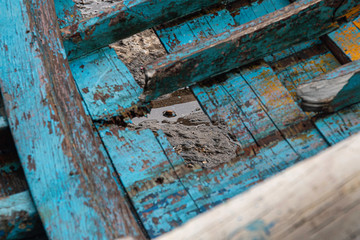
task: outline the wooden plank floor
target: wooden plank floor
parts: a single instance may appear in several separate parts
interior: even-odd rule
[[[45,202],[39,209],[44,224],[50,237],[56,238],[96,236],[107,238],[130,235],[141,238],[142,233],[135,221],[140,220],[150,238],[154,238],[183,224],[192,218],[241,193],[260,182],[303,159],[311,156],[360,130],[359,106],[355,105],[331,115],[325,116],[305,113],[299,108],[294,89],[300,84],[311,81],[315,76],[332,70],[341,65],[336,58],[320,40],[313,40],[276,53],[258,62],[221,76],[219,84],[211,81],[195,85],[192,89],[203,109],[213,122],[224,121],[243,147],[242,157],[211,169],[189,168],[175,151],[161,131],[154,133],[149,130],[138,131],[120,126],[108,120],[122,114],[123,110],[136,105],[141,89],[112,49],[105,47],[70,62],[72,74],[83,101],[84,107],[78,127],[88,126],[86,114],[96,122],[95,135],[86,138],[98,143],[99,154],[78,158],[80,162],[99,156],[103,161],[88,170],[97,176],[88,180],[94,184],[92,193],[104,199],[92,203],[110,207],[102,215],[85,204],[92,196],[78,190],[81,183],[82,169],[72,170],[71,162],[43,163],[35,167],[55,169],[64,167],[71,172],[69,177],[58,171],[48,184],[57,190],[60,186],[51,184],[61,178],[63,186],[68,185],[63,192],[71,201],[51,191],[42,191],[39,186],[43,186],[45,182],[36,183],[37,179],[45,180],[24,156],[21,156],[35,201],[39,206],[44,201],[37,196],[45,194],[47,199],[54,198],[62,202],[61,209],[69,209],[63,214],[57,213],[53,216],[46,215],[46,211],[53,211],[55,202]],[[205,10],[189,19],[185,19],[155,28],[156,32],[169,53],[183,49],[185,45],[197,43],[279,9],[289,4],[287,0],[256,1],[250,5],[235,3],[214,12]],[[82,17],[71,1],[55,0],[56,8],[62,27],[75,23]],[[345,29],[330,36],[350,58],[355,59],[355,43],[337,43]],[[11,126],[17,131],[16,140],[22,144],[19,134],[24,131],[24,126],[13,121],[16,116],[12,116]],[[350,24],[352,34],[357,34],[353,27],[359,25],[357,20]],[[81,214],[76,218],[70,215],[79,213],[80,209],[88,216]],[[50,124],[50,130],[58,132],[57,127]],[[70,19],[67,11],[75,13]],[[54,137],[53,141],[58,143],[62,140]],[[65,223],[60,220],[66,218],[69,222]],[[54,113],[39,109],[50,115]],[[126,201],[128,196],[131,204]],[[86,143],[79,140],[81,145]]]
[[[278,82],[270,81],[265,72],[256,74],[256,66],[249,66],[220,78],[220,83],[216,84],[208,83],[195,85],[192,89],[203,109],[212,121],[224,120],[243,146],[255,145],[260,143],[261,147],[255,158],[241,159],[249,166],[252,162],[255,170],[261,171],[261,163],[267,162],[263,156],[278,160],[276,171],[286,168],[297,161],[314,155],[328,146],[343,139],[343,136],[336,141],[332,141],[330,134],[324,134],[324,127],[318,127],[320,119],[314,124],[311,119],[313,115],[302,112],[296,103],[297,99],[295,93],[296,86],[304,82],[311,81],[314,77],[334,69],[340,65],[336,58],[320,40],[314,40],[266,57],[266,61],[271,67],[270,71],[276,78]],[[237,16],[241,14],[251,20],[264,14],[264,4],[270,4],[266,2],[241,9],[237,14],[227,10],[223,10],[218,14],[206,14],[190,20],[168,26],[164,25],[157,28],[158,35],[168,52],[177,51],[191,42],[196,42],[219,33],[213,30],[220,19],[225,19],[222,31],[228,30],[234,23],[243,23],[243,18]],[[359,118],[354,111],[353,107],[349,107],[347,115],[347,124],[343,121],[336,126],[341,129],[335,131],[340,132],[345,136],[349,136],[360,130],[355,122]],[[197,171],[205,176],[218,179],[220,184],[211,183],[212,195],[221,187],[226,191],[231,188],[235,192],[240,193],[252,185],[242,185],[243,189],[234,187],[219,173],[211,176],[205,171]],[[270,133],[277,137],[278,146],[272,145],[267,142],[261,142],[261,132],[265,137]],[[263,171],[267,174],[257,174],[254,183],[273,175],[271,171]],[[234,164],[239,169],[239,165],[232,163],[222,169],[218,166],[217,170],[225,171],[230,175],[235,173],[230,165]],[[254,180],[254,175],[247,175],[242,171],[242,176],[238,181],[244,183],[245,179]],[[321,119],[326,122],[333,116],[338,116],[341,112]],[[297,153],[298,158],[293,157],[293,162],[284,160]],[[250,81],[245,72],[255,77],[256,81]],[[232,194],[223,194],[220,203]],[[350,123],[352,131],[343,128]],[[279,6],[274,6],[274,10],[285,4],[279,2]],[[278,154],[274,154],[275,149],[279,149]],[[182,179],[188,179],[189,174]]]
[[[226,240],[235,239],[292,239],[296,240],[311,239],[324,239],[339,240],[358,239],[360,235],[360,227],[359,223],[360,213],[359,209],[360,199],[360,162],[358,161],[360,140],[360,135],[357,134],[320,154],[299,164],[256,186],[247,192],[232,199],[211,211],[203,214],[171,232],[162,236],[158,240],[172,239],[177,240],[186,239],[213,240],[222,239]]]
[[[212,169],[188,168],[181,157],[176,154],[161,131],[155,135],[148,131],[134,131],[111,124],[102,126],[100,121],[97,125],[101,137],[125,188],[145,228],[151,237],[156,237],[181,225],[199,213],[206,211],[234,196],[245,191],[250,187],[303,159],[313,155],[329,146],[327,140],[311,121],[311,115],[303,113],[297,104],[295,96],[290,88],[285,75],[281,76],[271,64],[285,58],[282,53],[272,55],[272,63],[269,59],[267,64],[263,62],[256,65],[245,67],[225,76],[221,84],[199,84],[192,88],[204,110],[213,121],[224,120],[243,146],[245,155],[240,160],[235,160]],[[180,50],[184,45],[200,41],[230,29],[245,20],[238,15],[247,16],[249,21],[268,12],[270,8],[275,10],[287,5],[286,1],[278,1],[270,7],[271,1],[264,1],[263,5],[257,3],[249,7],[241,8],[236,12],[232,12],[234,8],[220,10],[218,13],[204,13],[176,25],[161,26],[156,29],[160,39],[169,52]],[[132,78],[128,77],[126,68],[117,58],[116,62],[118,74],[114,75],[105,69],[107,58],[101,70],[94,59],[99,56],[94,53],[85,57],[91,59],[86,66],[72,61],[72,66],[75,78],[89,112],[96,112],[92,118],[97,121],[105,118],[105,108],[115,113],[121,104],[126,104],[126,96],[134,97],[121,88],[115,93],[125,98],[117,98],[113,103],[99,100],[94,103],[94,92],[86,97],[88,76],[94,76],[93,81],[97,86],[104,85],[109,88],[104,90],[105,95],[113,91],[110,86],[130,84],[137,88]],[[318,39],[286,50],[289,56],[297,53],[309,62],[299,61],[302,71],[296,72],[296,68],[290,64],[288,71],[293,71],[291,77],[309,79],[316,75],[333,69],[339,66],[335,58]],[[310,57],[305,54],[313,49],[319,49]],[[99,72],[106,72],[107,75],[99,76]],[[312,63],[323,68],[312,67]],[[265,139],[269,135],[273,135],[271,139]],[[318,65],[314,60],[320,58]],[[100,77],[103,81],[95,81]],[[306,74],[305,69],[311,73]]]

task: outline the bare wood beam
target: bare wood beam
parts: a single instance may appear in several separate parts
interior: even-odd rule
[[[63,47],[52,0],[40,0],[22,1],[0,0],[2,8],[6,9],[0,16],[0,22],[3,32],[0,36],[0,84],[9,123],[33,199],[49,238],[54,239],[113,239],[131,236],[138,240],[145,238],[134,216],[119,184],[109,159],[101,149],[101,142],[94,134],[90,119],[86,114],[69,67]]]
[[[122,1],[118,6],[95,17],[90,19],[85,19],[78,23],[66,27],[61,30],[64,41],[64,45],[70,59],[76,58],[103,47],[107,46],[116,41],[130,36],[134,34],[155,26],[162,23],[167,22],[192,13],[215,4],[223,2],[223,0],[138,0],[133,1]],[[231,2],[236,0],[230,0],[226,2]]]
[[[146,75],[148,79],[143,98],[144,101],[150,101],[162,95],[193,84],[228,71],[238,67],[252,62],[274,52],[279,51],[297,43],[318,37],[331,31],[339,27],[338,20],[342,22],[351,20],[360,13],[360,3],[356,0],[350,0],[340,3],[335,0],[300,0],[282,9],[269,14],[219,35],[211,39],[194,46],[189,43],[189,47],[182,51],[176,52],[159,59],[146,67]]]
[[[156,239],[158,240],[200,239],[213,240],[222,239],[226,240],[235,239],[331,239],[343,240],[360,237],[360,161],[358,160],[360,152],[360,134],[348,138],[348,139],[312,158],[300,163],[269,180],[257,185],[249,191],[236,197],[206,213],[194,218],[184,225]]]

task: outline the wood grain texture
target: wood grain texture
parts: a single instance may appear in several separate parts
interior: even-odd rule
[[[0,240],[27,239],[40,233],[43,233],[41,222],[37,212],[34,206],[29,191],[25,191],[5,197],[0,197]]]
[[[314,40],[293,46],[290,48],[268,56],[265,59],[271,66],[283,84],[289,91],[295,100],[300,104],[299,99],[296,94],[296,89],[299,85],[309,83],[319,76],[332,71],[341,66],[337,59],[327,50],[319,40]],[[326,140],[328,144],[333,145],[360,131],[359,118],[360,110],[358,105],[354,105],[350,107],[339,111],[330,115],[324,116],[316,116],[316,114],[307,112],[307,115],[314,117],[313,121],[317,130]]]
[[[70,63],[71,70],[82,97],[93,120],[104,120],[118,116],[124,116],[131,110],[135,112],[137,111],[137,107],[138,99],[142,92],[142,90],[126,67],[119,58],[114,50],[108,47],[106,47],[90,54],[72,61]]]
[[[191,218],[197,215],[200,211],[187,190],[178,178],[174,169],[162,147],[153,133],[149,130],[133,131],[135,130],[122,129],[115,125],[109,126],[99,126],[99,132],[116,169],[134,206],[150,237],[153,238],[171,230],[181,225]]]
[[[350,22],[345,25],[337,30],[329,34],[329,36],[343,51],[350,59],[354,61],[356,60],[360,60],[360,55],[359,51],[360,45],[360,31],[359,24],[355,24],[360,20],[358,19],[353,22]]]
[[[33,236],[41,232],[42,228],[41,222],[27,189],[28,189],[27,183],[19,161],[12,137],[3,108],[3,103],[1,98],[0,101],[0,121],[3,120],[2,125],[0,122],[0,239],[19,239]]]
[[[171,92],[182,87],[188,86],[230,70],[258,59],[266,55],[286,48],[294,44],[325,34],[338,27],[336,19],[347,17],[348,12],[356,15],[360,13],[351,11],[359,7],[358,1],[347,1],[340,7],[330,0],[302,0],[294,3],[282,9],[269,14],[219,35],[209,40],[204,41],[200,44],[194,45],[190,45],[185,50],[174,53],[159,59],[146,67],[146,74],[148,79],[143,98],[144,101],[149,101],[158,97],[163,94]],[[305,29],[301,26],[307,26]],[[302,29],[307,32],[301,32]]]
[[[356,238],[360,236],[360,228],[358,222],[360,215],[359,209],[360,199],[360,164],[358,160],[360,141],[360,135],[356,135],[312,158],[296,165],[271,179],[238,196],[224,204],[190,221],[182,227],[162,236],[157,239],[247,239],[334,239],[338,240]]]
[[[327,147],[319,132],[314,129],[308,118],[294,102],[288,92],[282,85],[270,67],[263,63],[250,65],[232,73],[205,84],[199,84],[192,88],[195,95],[205,111],[213,122],[224,121],[246,151],[266,145],[272,142],[287,139],[287,145],[297,151],[304,158],[308,157]],[[215,13],[206,14],[175,25],[164,25],[156,30],[167,51],[173,52],[185,47],[190,42],[213,37],[216,33],[208,29],[216,29],[220,33],[235,27],[232,20],[221,21],[224,19],[232,18],[240,20],[239,16],[244,16],[244,7],[247,13],[252,13],[252,15],[247,14],[246,20],[250,21],[287,5],[284,1],[263,1],[248,5],[232,6],[227,9],[222,9]],[[222,25],[222,29],[216,27]]]
[[[360,61],[355,61],[342,66],[331,72],[314,79],[311,83],[300,85],[297,89],[297,94],[302,100],[302,107],[309,111],[314,111],[318,112],[322,111],[329,112],[337,111],[360,101],[359,93],[360,83]]]
[[[165,141],[162,144],[169,159],[174,159],[173,165],[179,177],[201,210],[205,211],[245,191],[265,179],[302,159],[313,155],[328,146],[316,129],[298,123],[307,119],[269,67],[264,64],[253,64],[211,81],[193,86],[192,90],[205,112],[213,122],[224,122],[244,148],[244,154],[230,162],[212,169],[186,168],[183,161]],[[197,42],[215,35],[215,28],[219,32],[227,30],[234,21],[228,20],[221,23],[222,19],[228,19],[233,11],[223,9],[218,12],[193,18],[175,25],[164,25],[156,30],[168,52],[179,51],[190,42]],[[262,8],[261,4],[248,7],[250,12],[254,12],[253,8]],[[159,132],[160,143],[166,137]],[[216,28],[220,24],[224,29]],[[236,10],[241,13],[241,8]]]
[[[1,65],[7,67],[0,70],[0,83],[7,110],[12,109],[7,114],[22,165],[36,206],[48,235],[51,239],[91,238],[112,239],[127,236],[132,236],[138,239],[143,239],[143,235],[129,208],[128,204],[113,177],[109,159],[99,150],[100,142],[95,138],[89,119],[86,115],[69,68],[60,38],[60,32],[56,21],[53,1],[37,1],[21,2],[2,0],[3,5],[7,10],[0,18],[5,34],[0,35]]]
[[[204,169],[198,166],[189,167],[184,161],[181,156],[177,155],[166,139],[165,134],[159,131],[157,137],[183,185],[186,187],[199,208],[201,212],[208,210],[245,191],[258,183],[295,163],[299,158],[288,146],[284,141],[280,142],[274,143],[268,148],[259,149],[256,154],[248,155],[244,155],[210,169]],[[275,157],[280,154],[286,159],[284,160]]]
[[[62,28],[66,27],[66,26],[74,24],[81,20],[82,17],[80,12],[73,0],[54,0],[56,15],[57,15],[59,27]]]
[[[73,59],[95,50],[102,48],[116,41],[130,36],[134,34],[155,26],[195,12],[215,4],[223,2],[220,0],[199,0],[197,1],[187,0],[125,0],[109,11],[102,13],[90,19],[86,19],[73,25],[61,29],[64,40],[64,45],[68,55],[69,59]],[[235,0],[230,0],[230,2]]]

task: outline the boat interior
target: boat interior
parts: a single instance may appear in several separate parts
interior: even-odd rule
[[[335,145],[360,131],[360,100],[357,94],[360,60],[360,5],[359,1],[299,0],[194,1],[152,1],[146,0],[120,1],[118,6],[93,18],[84,18],[72,0],[32,0],[27,3],[3,0],[7,9],[0,22],[8,33],[25,31],[18,41],[26,39],[26,47],[10,46],[12,37],[0,37],[1,52],[6,50],[1,66],[11,66],[0,74],[1,99],[0,111],[0,239],[19,239],[45,235],[50,239],[124,239],[156,238],[183,225],[192,219],[243,194],[265,180]],[[133,118],[146,115],[152,109],[151,102],[161,96],[185,88],[189,88],[211,123],[223,122],[239,145],[238,157],[210,168],[199,165],[189,165],[169,141],[163,131],[131,128]],[[110,44],[152,27],[168,54],[144,67],[146,82],[144,87],[140,86]],[[331,81],[337,86],[339,76],[345,81],[332,92],[332,96],[314,100],[314,96],[320,98],[317,89],[326,89]],[[28,64],[21,62],[20,71],[12,70],[18,64],[16,56],[34,51],[25,60],[36,59]],[[26,77],[27,67],[40,76],[33,81]],[[43,69],[48,69],[48,65],[55,70],[49,75],[38,73]],[[24,36],[26,28],[33,34],[32,38]],[[63,102],[51,99],[55,96],[64,96]],[[64,146],[70,146],[75,150],[66,152]],[[40,26],[45,21],[53,22],[45,27]],[[59,84],[72,81],[62,89]],[[52,80],[57,73],[60,80]],[[79,154],[75,149],[86,149]],[[43,38],[48,34],[55,38]],[[41,108],[48,104],[46,111]]]

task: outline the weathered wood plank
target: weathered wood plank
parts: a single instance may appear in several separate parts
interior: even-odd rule
[[[248,23],[242,25],[228,32],[219,35],[215,38],[203,42],[195,46],[190,45],[187,49],[169,55],[159,59],[146,67],[147,83],[143,97],[144,101],[149,101],[156,98],[160,95],[174,91],[179,88],[191,85],[195,83],[248,63],[260,58],[267,54],[284,49],[294,44],[325,34],[338,27],[336,20],[341,18],[352,19],[353,15],[360,14],[352,11],[359,8],[360,4],[354,0],[345,2],[344,5],[339,6],[331,0],[300,0],[282,9],[264,16]]]
[[[241,70],[241,74],[256,96],[272,123],[280,133],[282,137],[288,141],[288,143],[293,149],[303,159],[307,158],[328,147],[322,136],[316,130],[307,115],[303,113],[292,98],[288,91],[282,84],[271,68],[265,63],[261,62],[259,65],[253,64]],[[267,136],[271,137],[271,133]]]
[[[26,191],[28,188],[25,177],[22,170],[13,141],[4,110],[2,99],[0,97],[0,239],[20,239],[33,236],[40,233],[42,229],[40,219],[36,211],[28,191]]]
[[[282,83],[286,88],[296,102],[300,105],[300,99],[297,97],[296,90],[299,85],[311,82],[315,78],[325,73],[335,69],[341,65],[337,59],[318,38],[313,40],[296,45],[288,49],[270,55],[264,58],[264,59],[272,68]],[[308,112],[306,114],[310,117],[317,114]]]
[[[315,123],[317,127],[327,139],[330,144],[335,144],[344,139],[360,131],[360,104],[356,104],[341,110],[333,114],[321,118],[316,120]],[[358,51],[359,47],[357,39],[358,39],[358,32],[353,24],[357,23],[359,20],[359,18],[353,22],[343,26],[339,29],[329,34],[329,36],[348,57],[353,61],[358,60]]]
[[[190,44],[198,44],[207,39],[215,36],[233,28],[236,24],[233,18],[230,13],[227,9],[220,9],[215,12],[205,13],[200,13],[199,16],[194,16],[189,19],[185,18],[180,20],[177,22],[172,22],[168,24],[163,24],[156,27],[156,31],[166,50],[170,53],[181,49],[185,47]]]
[[[99,126],[99,132],[116,169],[134,206],[150,237],[153,238],[171,230],[197,215],[200,211],[187,190],[182,184],[178,178],[173,167],[169,161],[162,148],[153,133],[149,130],[134,131],[134,130],[125,130],[115,125],[103,127]]]
[[[356,60],[360,60],[360,54],[359,50],[360,46],[360,30],[358,26],[353,22],[350,22],[345,25],[339,29],[329,34],[329,36],[343,51],[350,59],[354,61]]]
[[[93,120],[109,119],[109,118],[117,116],[124,116],[131,110],[136,112],[137,108],[138,99],[142,92],[142,90],[126,67],[119,58],[114,50],[108,47],[106,47],[90,54],[72,61],[70,63],[70,67],[75,80],[80,92]]]
[[[319,132],[309,126],[311,124],[307,118],[296,105],[270,68],[264,64],[256,64],[224,77],[219,79],[221,83],[210,86],[210,84],[198,85],[193,88],[194,93],[213,122],[223,119],[244,148],[250,146],[255,147],[255,143],[261,146],[270,142],[284,139],[281,135],[285,135],[290,146],[304,158],[309,157],[327,146]],[[256,2],[250,5],[236,3],[224,10],[195,18],[179,25],[188,27],[186,28],[164,25],[156,31],[169,53],[182,48],[192,41],[199,41],[204,38],[216,35],[207,29],[216,29],[221,15],[233,17],[238,21],[250,21],[267,13],[283,7],[287,4],[283,1],[264,1],[260,3]],[[231,20],[225,22],[224,26],[235,28]],[[244,19],[244,12],[252,12],[252,15]],[[284,125],[295,124],[290,129]],[[209,20],[203,24],[204,16]],[[225,27],[219,31],[226,31]]]
[[[93,18],[84,20],[71,26],[66,27],[61,30],[63,35],[64,43],[69,59],[73,59],[95,50],[102,48],[116,41],[130,36],[138,32],[142,31],[160,24],[192,13],[215,4],[223,2],[222,0],[199,0],[197,1],[189,0],[127,0],[119,3],[119,5],[107,12],[102,13]]]
[[[24,191],[22,192],[5,197],[0,197],[0,239],[6,240],[17,239],[27,239],[38,234],[43,233],[41,222],[37,212],[34,206],[29,191]]]
[[[231,161],[210,169],[203,169],[199,167],[188,168],[184,163],[180,156],[173,156],[167,142],[165,137],[160,132],[158,138],[174,167],[178,176],[191,195],[198,206],[203,211],[207,210],[247,190],[259,182],[275,174],[293,164],[300,158],[289,148],[285,142],[279,142],[271,144],[268,148],[263,148],[257,151],[255,155],[243,155]],[[283,159],[275,158],[280,155],[284,158]]]
[[[299,85],[311,82],[317,77],[325,73],[332,71],[341,66],[341,65],[333,55],[328,50],[324,51],[320,41],[316,40],[301,44],[267,57],[265,59],[272,67],[284,85],[289,91],[295,100],[300,104],[299,98],[296,95],[296,89]],[[359,120],[360,113],[358,104],[348,108],[327,116],[316,117],[316,114],[307,112],[308,115],[315,117],[314,123],[318,131],[326,140],[328,144],[332,145],[360,131],[360,124]]]
[[[66,27],[66,26],[74,24],[81,20],[82,17],[80,12],[77,8],[75,4],[72,0],[54,0],[56,15],[57,15],[59,27],[62,28]]]
[[[338,68],[331,72],[314,79],[311,83],[300,85],[297,89],[297,93],[302,101],[302,108],[308,111],[322,112],[320,111],[330,112],[337,111],[360,101],[360,95],[358,94],[360,89],[360,61],[355,61]]]
[[[207,177],[206,173],[211,172],[204,170],[198,166],[193,166],[189,167],[181,156],[175,152],[174,148],[168,141],[163,131],[157,131],[158,136],[156,137],[173,168],[176,174],[180,181],[187,190],[198,207],[200,209],[199,213],[203,212],[211,208],[224,201],[225,200],[211,194],[211,179]],[[218,169],[213,172],[217,172],[220,176],[220,174],[224,174],[224,169]]]
[[[294,167],[255,187],[249,191],[190,221],[182,227],[162,236],[157,239],[259,239],[321,239],[332,238],[341,240],[360,236],[360,228],[358,222],[360,215],[358,209],[360,201],[360,164],[358,160],[360,141],[360,135],[357,135],[308,160],[298,164]]]
[[[4,33],[0,37],[0,64],[7,67],[0,70],[0,84],[6,107],[9,122],[34,201],[39,212],[48,236],[55,239],[90,238],[96,237],[104,239],[112,239],[127,236],[142,239],[143,235],[129,208],[129,205],[111,174],[110,160],[99,150],[100,142],[96,140],[89,119],[86,115],[69,68],[60,39],[60,32],[57,27],[53,2],[44,0],[25,2],[2,0],[3,5],[6,10],[0,17],[1,24],[4,28]]]
[[[243,155],[231,162],[212,169],[195,169],[191,171],[181,164],[181,157],[177,156],[170,147],[163,143],[167,153],[177,159],[174,164],[177,173],[183,183],[189,190],[200,209],[206,210],[248,189],[257,183],[291,165],[300,159],[299,155],[288,145],[291,144],[298,147],[296,149],[303,158],[314,154],[327,146],[318,131],[312,129],[285,140],[264,109],[266,109],[264,98],[263,102],[259,99],[241,74],[246,75],[249,82],[256,82],[260,86],[266,71],[271,69],[265,67],[265,72],[258,71],[251,76],[252,70],[243,70],[218,79],[220,83],[213,84],[214,82],[199,84],[192,87],[193,92],[212,121],[216,122],[223,120],[228,126],[230,130],[237,138],[243,147],[250,146],[245,152],[250,155]],[[210,20],[203,24],[203,17],[199,17],[180,24],[180,30],[175,26],[163,26],[157,30],[161,40],[169,52],[179,50],[192,41],[197,41],[214,35],[213,31],[207,31],[214,28],[219,20],[217,13],[204,15]],[[261,96],[266,88],[266,79],[264,79],[264,86],[256,92]],[[270,134],[276,135],[272,138],[262,139]],[[219,14],[229,15],[226,11],[221,10]],[[271,89],[269,87],[267,96],[271,98]],[[269,108],[275,113],[273,103]],[[258,144],[268,147],[259,148]],[[289,115],[293,117],[291,107]],[[159,133],[159,138],[165,138]],[[288,122],[292,122],[287,115]],[[269,83],[273,82],[268,78]],[[296,107],[294,101],[292,105]],[[295,118],[299,117],[295,113]]]

